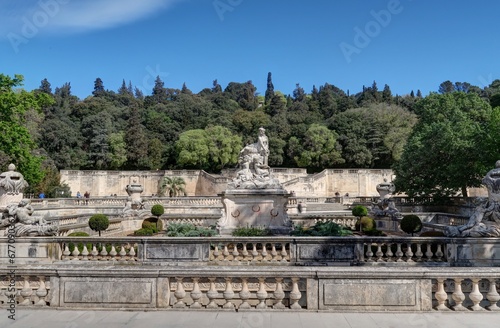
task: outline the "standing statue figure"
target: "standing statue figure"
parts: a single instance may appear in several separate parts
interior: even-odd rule
[[[257,145],[257,151],[263,158],[263,162],[262,164],[267,166],[268,164],[269,150],[269,143],[268,138],[265,133],[265,129],[262,127],[260,128],[259,129],[259,133]]]

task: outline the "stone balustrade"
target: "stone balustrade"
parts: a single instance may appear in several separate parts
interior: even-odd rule
[[[488,276],[485,272],[483,275],[472,274],[468,277],[458,276],[450,278],[446,278],[442,277],[433,279],[433,285],[432,289],[433,297],[433,308],[439,311],[482,311],[486,310],[495,311],[500,311],[500,307],[497,305],[500,298],[498,291],[500,281],[497,275]]]
[[[319,265],[410,266],[500,266],[500,240],[491,238],[467,238],[403,237],[303,237],[284,236],[258,237],[188,237],[109,237],[105,239],[97,237],[52,237],[18,238],[16,242],[19,263],[52,263],[68,261],[72,263],[89,260],[100,262],[111,261],[121,261],[143,263],[159,263],[167,265],[189,264],[204,265],[267,265],[276,266]],[[0,263],[8,263],[7,248],[7,240],[4,236],[0,241]],[[105,251],[100,245],[106,243]],[[77,249],[70,245],[80,245]],[[118,230],[118,222],[111,225],[115,225]]]
[[[50,278],[43,275],[32,275],[26,272],[21,276],[17,276],[8,275],[2,278],[0,282],[0,306],[9,309],[11,304],[15,301],[15,307],[19,306],[23,307],[28,306],[44,307],[50,305],[49,297],[50,289]]]

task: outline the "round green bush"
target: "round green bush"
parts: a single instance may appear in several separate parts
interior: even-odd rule
[[[77,232],[73,232],[67,235],[70,237],[73,236],[88,237],[89,235],[88,233],[80,231],[75,231]]]
[[[370,217],[366,216],[362,216],[361,219],[356,222],[355,226],[355,230],[359,231],[360,229],[360,225],[361,223],[363,233],[364,232],[368,232],[369,231],[376,230],[376,223],[374,219]]]
[[[152,229],[148,229],[142,228],[135,231],[134,230],[134,235],[137,236],[152,236],[154,233]]]
[[[106,230],[109,226],[109,220],[107,216],[103,214],[95,214],[90,218],[88,223],[90,228],[94,231],[98,231],[99,235],[100,237],[101,235],[101,231],[102,231]]]
[[[361,205],[357,205],[353,207],[352,211],[352,215],[356,217],[363,217],[367,215],[368,214],[368,210],[365,206]]]
[[[163,206],[159,204],[155,204],[151,209],[151,214],[158,217],[164,214],[164,208]]]
[[[407,215],[403,217],[400,223],[401,230],[409,234],[411,234],[419,232],[422,230],[422,222],[420,218],[416,215],[410,214],[412,215]]]

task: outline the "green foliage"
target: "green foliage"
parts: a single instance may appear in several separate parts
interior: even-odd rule
[[[168,177],[164,177],[160,184],[159,189],[159,195],[164,197],[166,193],[170,197],[175,197],[179,196],[184,195],[186,194],[185,187],[186,184],[183,178],[179,177],[170,177],[166,176]]]
[[[291,233],[292,236],[348,236],[352,235],[352,231],[331,221],[323,222],[319,221],[314,226],[307,228],[300,225],[294,227],[294,229]]]
[[[88,224],[89,224],[90,229],[94,231],[98,231],[99,235],[100,237],[101,235],[101,231],[102,231],[106,230],[109,226],[109,220],[107,216],[103,214],[94,214],[89,220]]]
[[[74,236],[87,237],[89,236],[89,234],[85,232],[79,231],[75,231],[77,232],[73,232],[69,234],[68,233],[68,237]]]
[[[134,230],[134,235],[137,236],[151,236],[156,232],[152,229],[144,228],[142,228],[135,231]]]
[[[352,215],[358,217],[362,217],[367,215],[368,214],[368,210],[365,206],[361,205],[357,205],[352,208]]]
[[[394,182],[398,191],[407,193],[410,197],[421,196],[443,197],[454,196],[461,190],[463,196],[467,196],[467,187],[479,187],[484,174],[492,164],[485,155],[490,150],[487,144],[489,132],[487,128],[492,116],[492,111],[490,105],[474,93],[453,92],[441,94],[432,94],[418,101],[415,108],[419,121],[413,130],[405,147],[400,161],[393,167],[396,178]]]
[[[164,209],[163,205],[159,204],[156,204],[152,206],[151,210],[151,214],[155,216],[159,217],[164,214],[165,209]]]
[[[209,237],[217,235],[217,231],[210,228],[198,227],[191,224],[186,224],[182,223],[176,224],[177,223],[172,223],[168,225],[166,235],[169,237]]]
[[[147,229],[151,230],[155,233],[156,233],[163,230],[163,224],[162,220],[160,220],[153,218],[148,218],[143,221],[141,226],[143,229]]]
[[[355,230],[359,231],[360,229],[360,223],[362,227],[361,231],[366,232],[364,233],[374,230],[376,230],[376,223],[374,219],[367,216],[363,216],[356,222],[355,226]]]
[[[271,233],[268,229],[264,228],[256,227],[238,227],[240,228],[236,228],[232,233],[232,236],[245,237],[250,237],[250,236],[254,237],[263,236],[267,236],[271,235]]]
[[[421,219],[416,215],[411,214],[413,215],[405,215],[402,219],[400,223],[401,230],[409,234],[413,234],[421,231],[423,226],[422,223]]]

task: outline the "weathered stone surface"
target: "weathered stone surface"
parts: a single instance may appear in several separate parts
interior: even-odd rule
[[[209,254],[208,244],[155,244],[151,245],[148,245],[146,249],[146,260],[159,260],[166,261],[170,260],[185,261],[203,261],[208,259],[208,252]]]
[[[388,311],[392,310],[396,311],[401,310],[429,310],[431,307],[429,292],[430,288],[430,281],[421,280],[391,279],[330,279],[320,280],[319,286],[320,300],[319,309],[342,310],[346,309],[353,310],[384,310]]]
[[[156,307],[156,283],[155,279],[139,278],[105,278],[101,277],[97,278],[76,277],[74,278],[61,278],[62,289],[61,292],[60,306],[65,307],[72,307],[76,305],[84,307],[134,307],[138,306],[143,307]]]
[[[330,262],[341,262],[345,261],[347,262],[355,260],[356,258],[354,247],[354,244],[348,245],[317,244],[315,245],[298,245],[298,261],[303,261]]]

